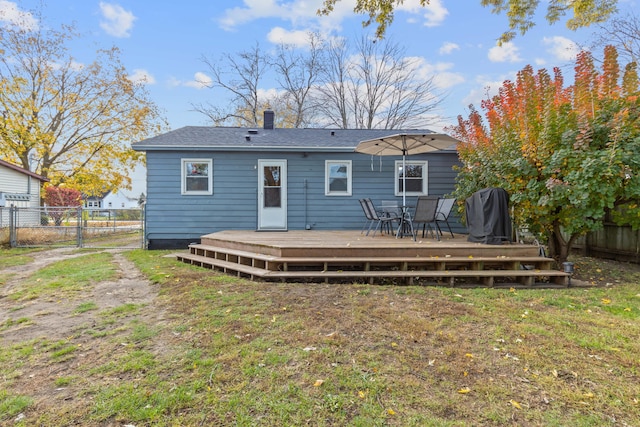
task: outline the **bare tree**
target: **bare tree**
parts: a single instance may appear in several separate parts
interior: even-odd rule
[[[194,110],[205,115],[216,125],[221,125],[233,121],[237,124],[247,126],[258,126],[261,110],[268,107],[259,97],[260,83],[269,69],[269,59],[260,49],[258,43],[249,51],[243,51],[235,55],[225,53],[220,60],[216,61],[203,56],[202,60],[213,76],[213,81],[209,83],[202,82],[213,89],[220,88],[230,93],[232,97],[231,102],[225,107],[210,103],[192,105]]]
[[[349,116],[354,107],[348,104],[351,97],[349,94],[350,83],[348,73],[349,60],[346,47],[346,42],[342,40],[330,42],[327,51],[327,57],[325,65],[323,69],[321,84],[318,88],[316,99],[316,104],[318,109],[323,115],[326,126],[333,126],[345,129],[349,128]]]
[[[226,108],[211,104],[194,106],[197,111],[209,117],[214,124],[219,125],[235,120],[234,125],[258,126],[261,120],[261,111],[265,109],[275,110],[277,127],[324,127],[381,129],[418,128],[434,123],[438,118],[435,112],[442,100],[433,82],[433,77],[425,76],[420,69],[422,65],[419,58],[406,57],[403,49],[389,40],[379,41],[363,37],[352,54],[345,40],[323,42],[317,34],[310,34],[308,51],[298,51],[293,46],[281,45],[274,57],[260,51],[257,44],[254,49],[234,55],[226,54],[217,62],[203,58],[213,76],[212,88],[220,88],[229,92],[233,98]],[[275,71],[278,88],[267,91],[259,87],[268,71]]]
[[[640,21],[637,15],[631,12],[623,16],[616,16],[606,23],[599,26],[601,32],[596,37],[596,47],[602,47],[608,45],[614,45],[621,56],[626,57],[631,62],[638,62],[640,59]]]
[[[284,44],[280,46],[272,64],[277,74],[277,80],[284,92],[282,96],[284,103],[280,107],[284,122],[284,127],[290,127],[297,128],[306,126],[312,122],[315,109],[311,99],[312,92],[323,68],[324,44],[320,37],[317,33],[309,33],[309,49],[305,54],[295,50],[293,46]]]
[[[426,127],[436,121],[435,112],[442,101],[442,96],[437,91],[432,77],[423,77],[419,71],[420,59],[405,56],[405,51],[390,40],[373,40],[363,37],[357,45],[355,54],[349,56],[346,42],[333,43],[329,48],[328,62],[324,70],[324,85],[319,89],[318,104],[330,124],[344,128],[393,129],[412,127]]]

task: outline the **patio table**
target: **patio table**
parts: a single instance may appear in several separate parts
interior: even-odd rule
[[[416,238],[411,217],[410,209],[414,208],[414,206],[406,205],[400,207],[401,210],[400,223],[396,233],[396,238],[401,238],[408,234],[410,229],[410,235],[415,242]]]

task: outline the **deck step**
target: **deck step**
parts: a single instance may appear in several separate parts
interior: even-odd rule
[[[514,257],[504,256],[488,257],[458,256],[402,257],[396,256],[338,257],[282,257],[200,244],[189,244],[191,253],[226,260],[230,258],[244,258],[257,260],[269,263],[276,269],[282,268],[289,271],[289,267],[304,268],[318,268],[322,271],[327,270],[332,266],[367,264],[371,266],[382,265],[396,265],[401,266],[406,263],[407,268],[413,267],[428,266],[438,270],[444,270],[445,265],[451,267],[456,266],[469,268],[475,270],[481,270],[487,267],[515,270],[522,268],[550,270],[553,262],[550,258],[534,256],[518,256]]]
[[[338,279],[365,279],[371,284],[377,279],[404,279],[411,284],[416,279],[433,279],[434,283],[451,286],[460,285],[503,286],[511,284],[528,287],[551,286],[568,287],[569,274],[545,267],[551,260],[539,257],[523,257],[515,259],[504,257],[497,259],[488,257],[479,259],[456,257],[438,259],[430,258],[417,261],[394,257],[380,257],[375,259],[356,257],[331,260],[316,258],[289,259],[211,247],[206,249],[198,245],[191,245],[191,253],[176,255],[179,261],[238,275],[247,276],[251,279],[276,280],[288,280],[292,279],[334,281]],[[328,266],[351,266],[354,270],[329,269]],[[290,264],[305,265],[307,269],[289,270]],[[488,264],[497,262],[501,268],[484,269]],[[545,268],[524,269],[522,265],[541,265]],[[462,268],[450,269],[455,263],[461,263]],[[433,270],[415,267],[439,267]],[[390,268],[385,264],[392,264]]]

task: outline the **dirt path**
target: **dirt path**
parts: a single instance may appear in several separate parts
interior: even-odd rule
[[[126,259],[118,249],[106,250],[112,253],[117,270],[117,280],[98,282],[86,293],[72,300],[61,300],[54,298],[43,297],[25,301],[17,301],[11,298],[11,294],[32,274],[42,268],[57,261],[87,255],[72,248],[64,248],[34,253],[34,261],[28,264],[0,270],[0,275],[11,277],[0,289],[0,326],[5,325],[9,327],[0,328],[0,340],[6,343],[10,343],[42,338],[53,341],[73,336],[96,323],[98,314],[104,310],[128,304],[150,304],[157,295],[157,289],[148,282],[131,262]],[[76,310],[78,305],[85,301],[91,301],[97,308],[80,314]],[[17,321],[24,318],[23,322]]]
[[[9,279],[0,288],[0,345],[4,348],[15,344],[28,351],[32,346],[34,354],[25,358],[26,363],[16,363],[10,379],[12,392],[17,395],[30,396],[34,401],[30,408],[37,413],[74,412],[84,413],[90,406],[90,398],[83,396],[83,391],[95,385],[96,378],[86,374],[90,369],[109,363],[113,356],[131,346],[130,337],[132,325],[152,325],[160,330],[165,320],[165,310],[158,301],[158,287],[149,282],[123,254],[124,249],[109,249],[105,251],[113,254],[113,261],[117,274],[115,280],[97,281],[69,300],[44,295],[31,300],[15,300],[11,295],[26,284],[33,273],[55,262],[86,255],[74,248],[63,248],[34,253],[32,263],[0,270],[0,274]],[[53,346],[73,349],[69,357],[54,358]],[[136,308],[113,316],[110,309],[132,304]],[[60,386],[56,381],[61,378],[76,378],[72,384]],[[93,309],[82,312],[77,311],[79,305],[90,301]],[[119,379],[101,378],[97,380],[105,384]],[[164,345],[164,340],[157,336],[160,346]],[[25,415],[19,414],[16,421]]]

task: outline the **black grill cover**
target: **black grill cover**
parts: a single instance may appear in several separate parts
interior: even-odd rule
[[[498,188],[487,188],[476,192],[465,201],[466,207],[466,221],[469,234],[468,241],[489,244],[501,244],[504,242],[511,242],[511,224],[508,206],[509,200],[509,195],[504,189]]]

